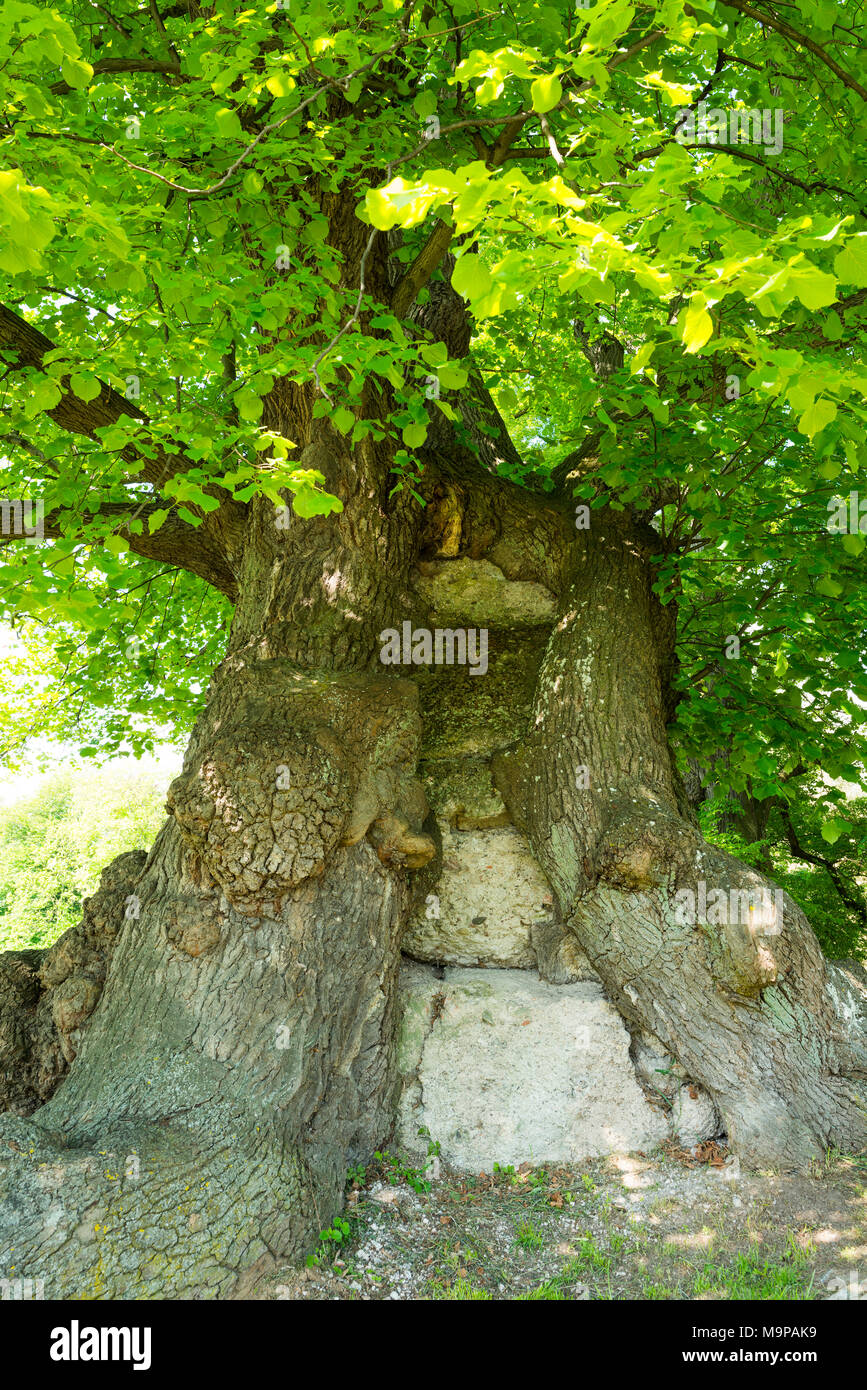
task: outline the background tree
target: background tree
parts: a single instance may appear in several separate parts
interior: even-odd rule
[[[43,540],[28,544],[23,514],[7,509],[6,612],[46,626],[77,699],[57,705],[55,728],[90,720],[92,747],[147,746],[154,718],[197,716],[165,824],[148,856],[124,855],[107,869],[65,961],[6,958],[4,1000],[29,1090],[4,1119],[4,1232],[53,1294],[154,1296],[226,1291],[270,1260],[298,1257],[339,1203],[346,1164],[370,1153],[392,1123],[394,989],[401,933],[422,868],[437,873],[436,833],[417,772],[438,707],[467,722],[512,716],[489,775],[551,880],[563,928],[576,934],[628,1024],[653,1030],[712,1095],[747,1161],[800,1166],[826,1146],[863,1144],[865,1052],[857,977],[826,961],[803,913],[787,898],[783,931],[769,935],[741,921],[681,923],[673,895],[702,881],[736,893],[762,887],[759,873],[702,841],[675,757],[707,765],[723,749],[731,788],[784,797],[796,766],[859,781],[864,758],[863,537],[859,525],[827,530],[835,493],[853,494],[864,458],[864,372],[857,355],[867,290],[860,8],[824,4],[518,4],[491,12],[471,3],[256,6],[62,3],[56,10],[9,0],[2,11],[3,269],[9,288],[0,316],[7,498],[44,502]],[[384,667],[379,634],[406,621],[436,625],[429,586],[457,560],[481,562],[551,598],[546,624],[490,609],[490,685],[461,668]],[[732,113],[768,112],[768,136],[736,117],[709,138],[704,100]],[[112,1187],[104,1172],[135,1152],[141,1180]],[[454,600],[448,625],[472,625],[480,606]],[[115,675],[130,715],[106,714]],[[221,656],[203,699],[202,670]]]

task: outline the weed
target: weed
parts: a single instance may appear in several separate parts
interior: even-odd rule
[[[544,1246],[544,1237],[537,1232],[531,1222],[524,1220],[518,1225],[516,1233],[516,1245],[524,1250],[529,1251],[540,1249]]]
[[[320,1244],[316,1251],[308,1255],[306,1262],[308,1267],[316,1267],[334,1258],[335,1247],[339,1247],[351,1238],[352,1230],[350,1221],[337,1216],[330,1227],[320,1232]]]

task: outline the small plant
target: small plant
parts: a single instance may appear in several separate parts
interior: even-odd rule
[[[387,1151],[376,1151],[374,1155],[375,1159],[391,1171],[392,1180],[402,1180],[418,1194],[428,1193],[431,1189],[431,1183],[424,1175],[429,1165],[427,1164],[422,1168],[416,1168],[404,1160],[396,1157]]]
[[[762,1258],[756,1249],[738,1253],[733,1264],[728,1267],[707,1262],[695,1276],[694,1294],[713,1293],[732,1300],[790,1301],[812,1299],[813,1275],[805,1268],[807,1257],[790,1235],[787,1242],[787,1248],[777,1263],[768,1258]]]
[[[588,1234],[580,1239],[577,1255],[567,1268],[577,1276],[581,1271],[582,1266],[587,1265],[605,1274],[609,1273],[611,1262],[610,1257],[600,1250],[592,1234]]]
[[[518,1225],[516,1233],[516,1245],[525,1250],[530,1251],[542,1248],[544,1244],[544,1239],[535,1229],[531,1222],[524,1220]]]
[[[552,1280],[545,1284],[516,1296],[516,1301],[535,1301],[539,1300],[550,1301],[565,1301],[565,1296],[561,1288]]]
[[[350,1221],[344,1218],[336,1217],[332,1225],[328,1228],[320,1232],[320,1243],[318,1249],[307,1257],[306,1263],[308,1267],[317,1267],[333,1259],[335,1250],[351,1238],[352,1231]]]

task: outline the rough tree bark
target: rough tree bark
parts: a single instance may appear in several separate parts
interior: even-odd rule
[[[524,642],[521,632],[491,632],[488,668],[515,658],[532,687],[524,738],[499,749],[494,776],[514,820],[529,836],[555,890],[561,919],[574,932],[628,1024],[654,1032],[713,1098],[744,1161],[799,1166],[831,1143],[850,1148],[864,1142],[864,995],[853,978],[825,962],[806,919],[787,898],[783,932],[769,937],[742,925],[678,926],[671,895],[702,878],[724,888],[757,886],[759,876],[702,843],[677,780],[667,739],[675,618],[651,593],[654,533],[626,512],[595,510],[590,530],[575,530],[570,497],[546,497],[503,482],[458,448],[427,456],[423,510],[405,493],[391,498],[388,451],[367,441],[350,450],[292,386],[277,383],[264,422],[303,442],[302,466],[319,468],[345,505],[342,514],[278,527],[273,506],[259,500],[227,529],[223,560],[238,598],[230,642],[168,801],[168,819],[146,861],[127,861],[105,883],[64,965],[7,956],[0,967],[1,1068],[27,1072],[0,1120],[0,1274],[44,1279],[47,1297],[147,1298],[228,1296],[242,1292],[259,1273],[302,1256],[340,1206],[345,1169],[387,1139],[392,1120],[395,979],[416,870],[432,862],[435,847],[417,767],[426,747],[422,672],[381,665],[379,633],[404,622],[434,627],[418,577],[461,558],[494,564],[506,579],[541,586],[558,600],[546,647]],[[485,679],[458,667],[438,675],[467,710],[489,699]],[[75,979],[91,980],[72,1015],[41,995]],[[349,274],[356,274],[367,231],[357,224],[342,244]],[[92,944],[93,922],[107,911],[117,926],[108,952]],[[387,300],[384,244],[368,263],[368,283]]]

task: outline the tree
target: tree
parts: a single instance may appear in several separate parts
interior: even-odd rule
[[[154,848],[109,865],[64,962],[5,957],[5,1017],[29,1068],[30,1097],[3,1118],[4,1234],[55,1294],[144,1297],[226,1292],[270,1260],[299,1258],[339,1204],[347,1164],[368,1157],[392,1124],[394,989],[403,922],[438,866],[436,830],[418,772],[438,714],[494,731],[495,756],[477,761],[549,876],[564,930],[575,933],[630,1027],[652,1030],[715,1098],[733,1144],[748,1162],[799,1167],[828,1146],[865,1141],[863,993],[856,975],[825,960],[805,916],[787,896],[781,917],[759,926],[739,906],[771,884],[702,838],[677,765],[724,755],[730,787],[789,796],[797,764],[860,781],[864,757],[864,540],[856,478],[867,457],[859,344],[867,288],[860,14],[821,2],[509,5],[307,0],[267,7],[127,0],[86,8],[7,1],[1,13],[6,304],[0,311],[6,475],[4,602],[24,635],[45,624],[76,701],[58,701],[53,728],[87,727],[88,749],[149,745],[158,718],[196,719]],[[458,636],[485,627],[489,675],[454,660]],[[449,630],[453,662],[427,668],[434,628]],[[413,660],[388,634],[421,631]],[[130,717],[106,710],[113,675]],[[683,911],[705,892],[726,910]],[[204,699],[196,680],[223,646]]]

